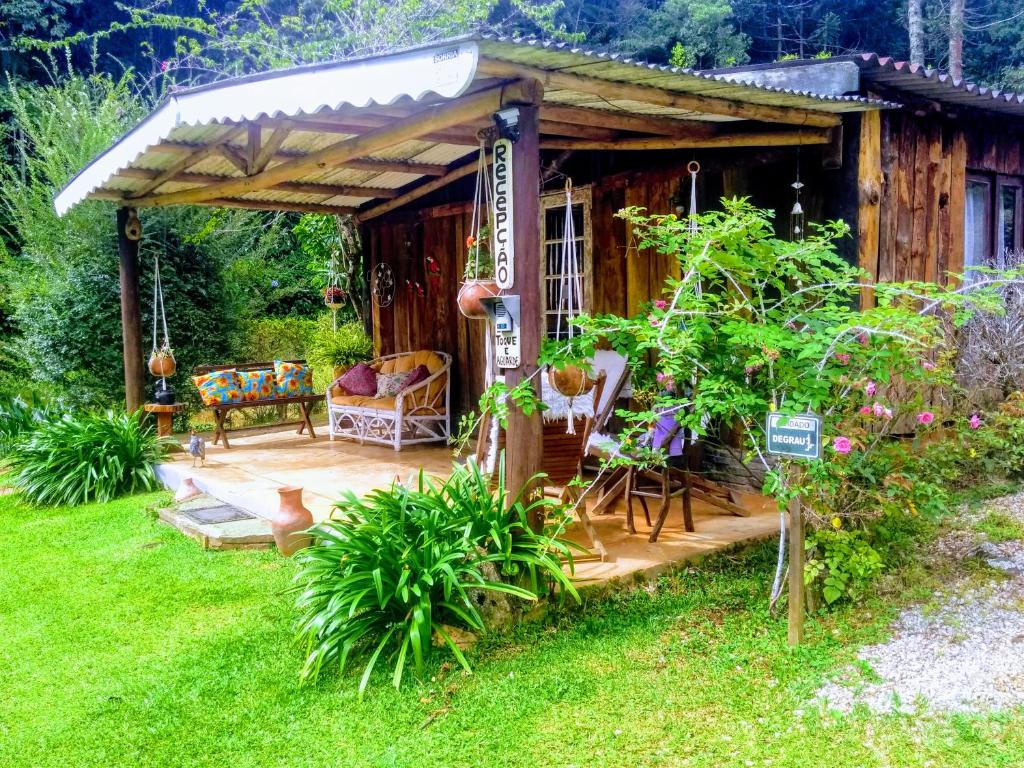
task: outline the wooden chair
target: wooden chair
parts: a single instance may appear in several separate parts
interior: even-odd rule
[[[639,499],[647,524],[652,528],[648,539],[652,543],[656,542],[667,519],[673,498],[680,497],[685,531],[691,532],[695,530],[692,512],[692,501],[696,499],[729,514],[742,517],[748,516],[749,512],[738,504],[733,492],[706,479],[692,471],[695,466],[699,467],[700,443],[689,434],[683,436],[683,452],[679,459],[679,466],[666,465],[661,467],[649,468],[630,466],[627,470],[624,490],[627,502],[626,526],[629,534],[636,534],[633,506],[634,499]],[[658,499],[660,507],[656,521],[652,524],[647,499]],[[681,428],[677,423],[662,443],[666,446]]]

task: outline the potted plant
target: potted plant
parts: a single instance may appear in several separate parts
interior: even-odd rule
[[[464,316],[471,319],[487,319],[487,314],[480,301],[483,297],[498,296],[499,290],[494,278],[494,263],[490,248],[490,235],[488,227],[481,227],[478,238],[471,234],[466,239],[467,255],[463,282],[458,293],[458,306]]]
[[[343,323],[334,328],[331,317],[325,313],[320,320],[307,348],[306,356],[315,369],[335,379],[357,363],[367,361],[373,354],[373,342],[358,321]]]
[[[176,362],[173,354],[173,350],[167,343],[152,352],[148,362],[148,366],[150,371],[153,376],[163,378],[173,376],[176,370]]]
[[[336,309],[342,306],[347,299],[347,293],[341,288],[337,286],[328,286],[324,291],[324,301],[325,305],[332,309]]]

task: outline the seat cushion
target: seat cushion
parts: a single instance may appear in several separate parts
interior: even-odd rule
[[[238,377],[235,369],[225,369],[191,377],[199,392],[203,404],[207,406],[220,405],[241,402],[241,394]]]
[[[379,369],[381,373],[387,373],[408,372],[420,365],[425,365],[431,374],[435,373],[444,366],[444,361],[438,354],[429,350],[421,350],[415,352],[404,354],[398,357],[387,360],[382,363]]]

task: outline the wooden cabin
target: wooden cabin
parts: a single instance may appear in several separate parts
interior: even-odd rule
[[[117,203],[127,405],[141,405],[144,377],[137,273],[138,247],[124,227],[148,207],[187,204],[354,215],[363,227],[367,275],[384,268],[393,277],[393,300],[373,305],[373,335],[378,354],[433,348],[454,356],[453,394],[458,411],[473,408],[483,387],[485,323],[461,318],[455,303],[466,257],[480,129],[509,127],[494,116],[510,109],[518,121],[512,150],[516,276],[510,292],[522,296],[522,364],[505,372],[513,385],[535,372],[540,336],[550,332],[549,283],[555,274],[565,211],[564,182],[572,179],[577,240],[583,254],[583,308],[590,312],[632,313],[660,294],[665,278],[678,268],[673,259],[635,249],[617,210],[635,204],[655,213],[689,209],[690,168],[696,168],[698,208],[708,209],[723,196],[745,196],[777,213],[777,230],[786,232],[798,180],[807,221],[843,218],[854,228],[843,254],[880,280],[946,280],[945,274],[995,259],[1004,247],[1021,247],[1024,101],[874,55],[704,72],[657,66],[570,45],[475,35],[396,53],[257,74],[172,93],[158,109],[77,175],[55,199],[60,214],[86,198]],[[509,419],[509,487],[519,487],[539,466],[539,418],[515,412]]]

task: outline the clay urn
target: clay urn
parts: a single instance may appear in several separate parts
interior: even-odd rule
[[[202,492],[195,484],[192,476],[187,476],[181,480],[174,497],[175,501],[181,502],[202,494]]]
[[[286,486],[278,489],[280,500],[278,512],[270,521],[272,532],[278,551],[284,556],[290,556],[299,550],[311,544],[312,537],[305,533],[314,523],[312,514],[302,503],[302,488],[297,486]]]
[[[566,397],[578,397],[588,392],[595,386],[596,382],[584,369],[572,364],[567,364],[560,370],[552,366],[548,371],[549,382],[553,388]]]
[[[499,289],[495,280],[477,280],[468,280],[463,283],[459,291],[457,300],[460,311],[464,316],[470,319],[487,319],[488,315],[480,301],[483,298],[498,296]]]
[[[171,353],[164,351],[156,351],[151,354],[148,363],[148,367],[152,375],[156,377],[166,377],[173,376],[176,371],[176,361]]]

